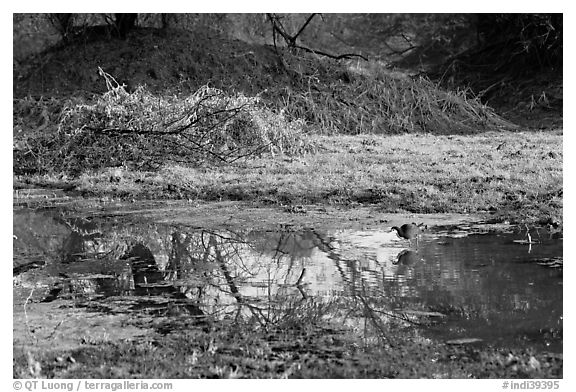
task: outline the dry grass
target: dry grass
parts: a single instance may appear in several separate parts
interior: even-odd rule
[[[314,128],[317,133],[328,134],[334,133],[354,135],[359,134],[392,134],[422,132],[428,132],[436,134],[472,134],[492,129],[515,129],[514,125],[497,116],[492,109],[483,104],[468,91],[460,90],[452,91],[446,90],[423,76],[413,77],[387,69],[384,65],[374,62],[350,64],[346,65],[334,63],[327,60],[321,61],[286,54],[285,61],[290,63],[289,67],[297,69],[298,83],[294,86],[275,86],[269,89],[268,98],[277,106],[285,105],[286,112],[297,118],[303,118]]]
[[[295,157],[280,155],[249,160],[234,166],[213,165],[197,168],[169,165],[156,172],[122,172],[120,182],[110,182],[110,169],[82,174],[77,183],[78,189],[92,194],[142,198],[165,197],[210,200],[242,200],[275,204],[350,203],[378,203],[386,212],[405,211],[428,213],[476,213],[489,212],[496,213],[504,219],[536,221],[562,221],[563,192],[562,133],[531,133],[494,133],[469,136],[402,135],[385,137],[373,136],[317,136],[312,139],[319,152]]]
[[[112,167],[129,167],[141,170],[154,170],[168,162],[175,162],[188,165],[200,165],[207,161],[233,162],[244,157],[269,153],[299,154],[311,150],[304,133],[303,121],[289,121],[280,113],[273,112],[261,104],[259,97],[247,97],[241,94],[229,95],[223,91],[205,86],[185,98],[155,96],[142,86],[130,94],[109,75],[105,74],[110,91],[92,100],[81,99],[51,100],[26,98],[14,101],[14,168],[16,173],[60,173],[76,175],[85,170]]]

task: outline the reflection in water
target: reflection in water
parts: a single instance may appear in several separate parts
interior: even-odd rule
[[[128,252],[120,257],[120,261],[127,261],[130,263],[130,267],[132,274],[132,280],[134,284],[134,288],[136,295],[148,295],[159,294],[165,291],[163,285],[157,285],[164,281],[164,274],[160,271],[152,252],[141,243],[137,243],[131,247]]]
[[[36,213],[22,209],[14,215],[15,255],[25,255],[13,262],[15,271],[23,265],[27,254],[46,261],[45,272],[66,278],[54,286],[47,300],[55,300],[64,294],[92,299],[102,296],[137,296],[142,297],[140,310],[155,307],[155,314],[167,316],[182,315],[214,320],[242,320],[263,328],[297,328],[316,323],[331,323],[353,329],[370,342],[385,340],[387,327],[408,322],[426,324],[424,332],[443,339],[474,338],[505,345],[544,345],[553,350],[562,351],[562,268],[545,268],[538,261],[562,257],[562,241],[542,234],[539,243],[529,249],[513,242],[519,234],[484,234],[451,236],[449,231],[436,234],[429,232],[422,236],[417,249],[405,249],[394,233],[373,231],[321,233],[310,229],[298,231],[215,231],[102,219],[85,220],[65,217],[63,213]]]
[[[397,259],[393,264],[395,265],[399,265],[410,266],[415,264],[419,261],[422,260],[418,257],[418,253],[415,251],[407,250],[403,250],[398,254]]]

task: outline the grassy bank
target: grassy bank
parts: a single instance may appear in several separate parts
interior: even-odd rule
[[[332,331],[315,331],[322,336],[317,336],[313,333],[296,336],[287,332],[280,336],[230,329],[225,331],[206,333],[196,330],[174,334],[160,341],[87,343],[82,349],[27,354],[15,349],[14,378],[27,378],[29,366],[38,363],[45,377],[52,378],[310,378],[556,378],[562,378],[562,356],[547,353],[537,354],[522,350],[501,350],[439,344],[426,339],[408,339],[398,336],[394,347],[366,347]]]
[[[84,195],[128,199],[152,199],[161,198],[199,200],[239,200],[276,205],[327,203],[345,205],[356,203],[378,204],[384,212],[453,213],[490,213],[497,219],[515,222],[545,223],[562,222],[563,193],[562,182],[562,132],[549,133],[491,133],[472,136],[401,135],[388,137],[368,136],[352,136],[310,137],[309,144],[313,145],[316,152],[292,157],[280,155],[252,159],[228,165],[208,165],[196,168],[173,165],[166,166],[157,172],[133,171],[114,168],[87,172],[70,182]],[[63,179],[53,176],[32,176],[26,180],[36,184],[60,183]]]
[[[14,378],[27,378],[31,376],[42,378],[334,378],[562,378],[562,354],[536,351],[532,349],[498,348],[482,345],[449,345],[420,336],[419,330],[396,327],[385,328],[385,335],[376,333],[369,327],[365,335],[350,331],[341,325],[310,320],[306,315],[297,325],[256,326],[251,322],[228,320],[216,322],[200,323],[189,316],[149,317],[136,313],[125,319],[122,314],[100,315],[91,312],[89,317],[77,318],[68,316],[67,323],[78,323],[79,334],[66,334],[65,340],[54,336],[59,318],[53,317],[34,333],[49,336],[30,345],[25,325],[15,341],[13,374]],[[122,328],[107,328],[103,333],[103,325],[122,324]],[[309,306],[311,312],[320,312],[321,307]],[[68,311],[57,309],[56,314]]]

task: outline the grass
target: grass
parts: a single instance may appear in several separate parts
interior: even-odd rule
[[[268,98],[272,105],[285,110],[291,117],[304,119],[315,127],[315,132],[323,134],[393,134],[419,132],[430,132],[436,134],[470,134],[498,128],[503,129],[516,129],[514,125],[497,116],[492,109],[483,104],[468,91],[462,90],[445,90],[435,83],[424,77],[413,77],[397,72],[393,72],[376,62],[340,64],[286,54],[284,58],[293,68],[299,70],[296,84],[290,87],[276,86],[263,95]]]
[[[153,338],[85,344],[80,348],[55,351],[25,351],[14,347],[14,378],[26,378],[33,363],[43,377],[52,378],[320,378],[562,378],[562,356],[546,353],[534,353],[529,350],[481,348],[470,346],[448,346],[402,331],[388,332],[395,344],[368,344],[341,331],[309,327],[306,331],[287,330],[266,332],[240,325],[220,325],[209,331],[190,327],[158,339]]]
[[[168,164],[157,172],[135,171],[110,168],[86,172],[76,179],[67,179],[84,195],[130,199],[149,199],[164,198],[214,201],[219,200],[238,200],[276,205],[297,204],[347,204],[356,203],[379,204],[383,212],[452,213],[492,213],[502,220],[534,222],[562,222],[563,199],[562,132],[527,133],[492,133],[468,136],[399,135],[395,136],[311,136],[309,142],[314,145],[317,152],[298,156],[279,155],[250,159],[231,165],[209,165],[195,168]],[[60,183],[61,176],[35,175],[26,180],[38,184]]]

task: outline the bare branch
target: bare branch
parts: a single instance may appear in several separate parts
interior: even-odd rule
[[[295,46],[295,48],[301,49],[305,51],[319,55],[320,55],[338,60],[345,59],[350,59],[356,57],[358,57],[366,61],[368,61],[368,59],[362,55],[353,53],[337,55],[333,55],[319,50],[311,49],[306,47],[300,46]]]
[[[268,18],[272,25],[274,45],[276,52],[278,53],[276,42],[276,33],[282,36],[287,44],[288,48],[294,48],[303,50],[308,52],[338,60],[345,59],[350,59],[358,57],[368,61],[368,59],[362,55],[353,53],[337,55],[330,54],[319,50],[312,49],[296,44],[296,40],[317,14],[313,12],[307,19],[303,25],[294,36],[289,35],[286,31],[280,20],[280,17],[275,14],[267,14]]]
[[[295,35],[293,38],[294,39],[294,43],[297,38],[304,30],[314,17],[316,15],[317,15],[316,13],[312,13],[300,29]]]

